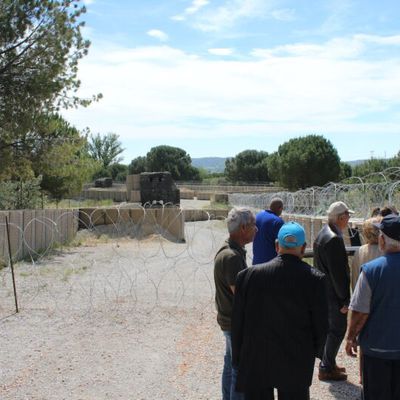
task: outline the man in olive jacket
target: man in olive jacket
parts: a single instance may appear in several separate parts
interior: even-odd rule
[[[321,230],[318,234],[313,246],[314,252],[314,266],[326,275],[326,284],[328,300],[328,307],[329,327],[327,339],[324,349],[324,353],[319,368],[319,379],[324,381],[335,380],[347,380],[344,367],[339,367],[336,363],[336,357],[347,329],[347,315],[350,298],[350,275],[347,255],[342,232],[347,228],[350,216],[354,212],[349,209],[345,203],[338,201],[331,204],[327,211],[328,217],[328,222]]]
[[[241,271],[237,277],[232,320],[232,363],[238,371],[236,390],[244,392],[246,400],[274,400],[273,390],[277,387],[279,400],[308,400],[315,361],[315,357],[321,357],[327,329],[327,310],[324,275],[301,260],[306,246],[304,228],[295,222],[289,222],[281,227],[278,234],[277,257],[267,263]]]
[[[215,301],[217,312],[217,321],[225,337],[225,347],[224,364],[222,374],[222,400],[243,400],[243,394],[236,392],[235,388],[236,384],[236,369],[232,366],[231,345],[231,318],[236,279],[239,272],[247,268],[245,245],[252,241],[257,231],[255,219],[254,215],[251,210],[241,207],[234,207],[229,213],[226,221],[229,234],[229,238],[216,254],[214,262],[214,279],[216,291],[215,296]]]

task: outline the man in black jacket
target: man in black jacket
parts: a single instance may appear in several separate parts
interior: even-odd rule
[[[326,275],[326,284],[328,300],[329,314],[329,329],[323,355],[319,369],[319,379],[324,381],[327,380],[347,380],[346,372],[344,367],[339,367],[336,363],[336,357],[347,329],[347,314],[350,297],[350,276],[347,255],[344,242],[341,232],[347,228],[351,213],[353,213],[344,202],[339,201],[331,204],[327,211],[328,217],[328,222],[321,230],[318,234],[313,246],[314,252],[314,266]]]
[[[273,390],[277,387],[279,400],[308,400],[315,359],[321,356],[325,341],[328,322],[324,275],[301,260],[306,246],[304,229],[294,221],[283,225],[279,231],[277,247],[278,256],[269,262],[240,272],[237,279],[232,321],[232,361],[238,372],[236,389],[245,393],[245,400],[269,400],[274,398]]]

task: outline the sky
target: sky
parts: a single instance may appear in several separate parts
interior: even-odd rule
[[[84,16],[83,36],[91,41],[90,53],[79,63],[80,96],[85,98],[100,92],[105,97],[87,108],[64,111],[65,117],[79,129],[89,128],[93,134],[117,133],[124,149],[123,162],[128,163],[137,156],[144,156],[152,147],[165,144],[182,148],[194,158],[212,156],[231,157],[248,148],[272,152],[289,139],[312,134],[324,135],[337,150],[342,161],[395,156],[400,148],[400,0],[84,0],[88,12]]]

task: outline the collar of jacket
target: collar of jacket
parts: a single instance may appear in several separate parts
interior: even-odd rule
[[[279,256],[283,261],[290,262],[296,262],[301,261],[301,258],[295,255],[291,254],[286,254],[287,253],[283,254],[278,254],[278,258]]]
[[[236,250],[243,255],[246,255],[246,251],[244,247],[242,247],[234,241],[233,240],[229,238],[228,240],[227,238],[227,242],[229,246],[229,247]]]
[[[329,223],[328,225],[331,230],[336,234],[341,237],[343,236],[343,232],[337,227],[338,226],[332,223]]]

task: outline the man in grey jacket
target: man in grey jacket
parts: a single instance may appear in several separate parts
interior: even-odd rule
[[[328,222],[321,230],[318,234],[313,246],[314,252],[314,266],[326,275],[326,285],[328,300],[328,313],[329,325],[328,334],[321,363],[319,369],[319,379],[324,381],[327,380],[346,380],[345,368],[339,367],[336,363],[336,357],[346,332],[347,326],[347,315],[350,298],[350,275],[347,255],[343,238],[342,231],[346,229],[350,218],[350,214],[355,213],[343,202],[339,201],[331,204],[327,211],[328,217]]]

